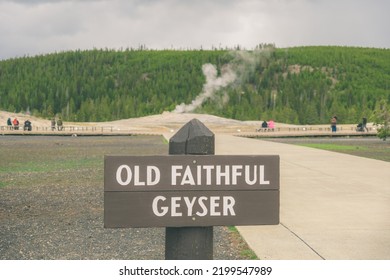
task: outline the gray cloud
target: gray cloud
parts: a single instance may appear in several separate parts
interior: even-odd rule
[[[103,0],[0,0],[0,3],[4,2],[5,3],[13,3],[26,5],[30,5],[49,4],[53,4],[61,2],[92,2],[105,1]]]
[[[390,10],[390,1],[382,0],[280,0],[270,1],[266,0],[218,1],[205,0],[195,1],[171,0],[78,0],[0,0],[0,59],[18,56],[38,54],[72,49],[115,48],[137,47],[142,44],[154,49],[171,48],[191,48],[231,47],[238,45],[250,49],[261,43],[274,43],[279,47],[302,45],[342,45],[390,48],[390,37],[386,28],[390,25],[389,17],[385,14]]]

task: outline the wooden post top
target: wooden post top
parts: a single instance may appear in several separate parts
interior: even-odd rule
[[[202,122],[197,119],[193,119],[186,124],[170,139],[169,148],[169,154],[183,154],[206,155],[213,155],[215,151],[215,138],[214,133],[209,130]]]

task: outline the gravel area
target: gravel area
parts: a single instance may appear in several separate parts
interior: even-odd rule
[[[105,229],[103,223],[103,159],[105,154],[128,154],[132,155],[149,154],[167,154],[168,147],[161,137],[151,136],[123,137],[80,137],[0,136],[0,259],[5,260],[59,259],[64,260],[100,260],[116,259],[139,260],[155,260],[164,259],[165,245],[165,228],[157,228]],[[241,253],[249,248],[237,233],[233,233],[227,227],[214,227],[214,259],[248,259]]]

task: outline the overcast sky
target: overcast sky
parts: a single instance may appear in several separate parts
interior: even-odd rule
[[[57,52],[67,50],[101,48],[118,49],[143,45],[151,49],[176,48],[209,49],[213,47],[233,47],[237,45],[250,49],[261,43],[273,43],[278,47],[317,45],[333,45],[390,48],[390,0],[384,0],[109,0],[0,0],[0,59]]]

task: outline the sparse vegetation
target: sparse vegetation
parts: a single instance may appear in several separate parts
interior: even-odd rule
[[[243,259],[253,260],[257,260],[258,258],[253,250],[252,250],[247,246],[246,242],[242,238],[236,227],[232,226],[230,226],[228,227],[230,234],[231,232],[232,239],[235,244],[234,247],[238,247],[238,248]]]
[[[365,137],[363,138],[296,138],[286,138],[272,139],[271,141],[281,142],[286,143],[299,145],[308,147],[321,149],[331,151],[353,155],[363,157],[390,162],[390,144],[379,139],[374,137]]]
[[[104,155],[128,154],[133,155],[166,155],[169,147],[157,136],[108,137],[8,136],[3,136],[0,148],[1,157],[0,166],[0,223],[0,259],[18,260],[41,259],[49,260],[54,259],[112,259],[143,260],[164,259],[164,228],[106,229],[103,224],[104,210],[103,185]],[[224,227],[214,227],[214,259],[230,260],[253,258],[245,252],[248,248],[245,242],[238,233],[232,234]]]

